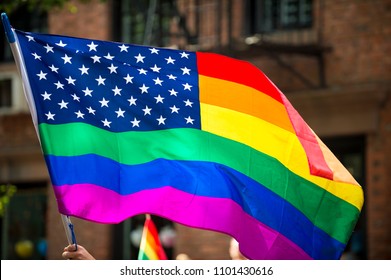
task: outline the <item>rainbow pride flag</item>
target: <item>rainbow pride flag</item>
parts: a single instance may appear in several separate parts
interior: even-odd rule
[[[277,87],[257,68],[250,63],[211,53],[193,52],[53,35],[30,33],[15,30],[17,48],[20,53],[21,71],[34,123],[37,129],[57,200],[59,213],[101,223],[118,223],[134,215],[149,213],[192,227],[226,233],[239,241],[241,251],[248,259],[339,259],[358,220],[363,203],[363,192],[360,186],[304,121]]]
[[[156,227],[150,215],[147,214],[146,217],[143,229],[143,232],[138,256],[138,260],[166,260],[167,257],[163,248],[160,242],[158,232]]]

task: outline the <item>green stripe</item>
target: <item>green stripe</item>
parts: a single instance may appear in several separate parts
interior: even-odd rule
[[[297,175],[289,170],[277,160],[240,143],[229,140],[203,131],[192,129],[177,129],[141,132],[132,132],[112,133],[83,123],[74,123],[72,124],[56,125],[40,124],[39,128],[41,136],[44,153],[59,156],[73,156],[87,154],[97,154],[125,164],[133,165],[148,162],[157,158],[163,158],[171,160],[184,160],[216,162],[232,168],[246,175],[265,186],[278,195],[288,201],[298,209],[318,227],[340,242],[347,243],[353,225],[350,221],[355,221],[359,215],[359,211],[356,207]],[[230,153],[229,157],[226,156],[228,151]]]
[[[145,253],[145,252],[140,249],[139,252],[138,256],[138,260],[150,260],[146,254]]]

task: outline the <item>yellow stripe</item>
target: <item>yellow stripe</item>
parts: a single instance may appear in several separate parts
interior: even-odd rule
[[[252,116],[217,106],[201,103],[201,124],[202,130],[242,143],[249,146],[278,160],[290,170],[296,174],[355,206],[360,210],[362,206],[362,190],[360,186],[346,183],[332,181],[325,178],[310,175],[309,168],[305,152],[301,144],[296,135],[270,123]]]
[[[200,75],[199,78],[200,94],[200,102],[207,104],[214,105],[237,111],[263,119],[289,131],[294,132],[290,119],[284,105],[268,95],[261,92],[251,87],[241,84]]]
[[[145,253],[148,257],[148,259],[153,260],[159,260],[159,258],[155,250],[154,249],[151,245],[152,244],[147,243],[145,247],[144,246],[144,251]]]

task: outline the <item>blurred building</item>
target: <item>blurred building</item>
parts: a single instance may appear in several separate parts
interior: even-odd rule
[[[22,7],[9,15],[11,23],[17,29],[99,39],[201,51],[212,51],[249,61],[257,66],[279,87],[310,126],[350,171],[365,190],[365,202],[362,214],[343,258],[374,259],[391,259],[391,158],[391,21],[391,0],[360,1],[354,0],[143,0],[93,1],[85,4],[72,1],[61,9],[53,9],[47,13]],[[60,259],[62,250],[67,242],[39,144],[23,94],[22,85],[7,42],[1,32],[0,47],[0,184],[12,183],[19,188],[12,200],[6,216],[1,219],[2,259],[32,258],[37,259]],[[86,247],[99,259],[137,258],[137,248],[143,217],[139,216],[118,225],[101,225],[73,218],[78,242]],[[155,217],[168,253],[172,258],[183,252],[193,259],[229,259],[229,237],[222,234],[189,228]],[[31,250],[25,239],[35,244]]]

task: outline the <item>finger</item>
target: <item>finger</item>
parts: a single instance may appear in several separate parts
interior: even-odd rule
[[[62,253],[62,257],[65,259],[69,259],[69,253],[66,251]]]

